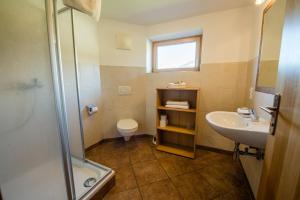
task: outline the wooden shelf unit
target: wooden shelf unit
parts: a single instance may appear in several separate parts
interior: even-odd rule
[[[196,113],[196,109],[186,109],[172,108],[167,107],[163,106],[158,106],[157,109],[160,110],[167,110],[174,111],[183,112],[187,112]]]
[[[178,147],[174,147],[174,145],[157,145],[156,149],[160,151],[162,151],[178,155],[190,158],[195,158],[195,154],[193,150],[186,150],[182,148]]]
[[[197,124],[199,95],[199,88],[157,88],[157,117],[156,121],[157,125],[157,143],[156,150],[162,151],[178,155],[190,158],[195,158],[196,142],[196,135],[198,128]],[[167,100],[180,101],[188,101],[191,108],[187,109],[169,108],[165,106]],[[165,127],[160,127],[160,115],[167,115],[168,121],[168,125]]]
[[[185,134],[190,135],[195,135],[195,130],[184,128],[174,126],[170,126],[162,127],[158,126],[157,129],[162,130],[168,131],[172,132]]]

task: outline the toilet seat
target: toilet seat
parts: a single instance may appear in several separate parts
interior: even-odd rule
[[[138,124],[135,120],[131,119],[122,119],[118,121],[117,126],[118,130],[124,133],[130,133],[135,132],[138,128]]]

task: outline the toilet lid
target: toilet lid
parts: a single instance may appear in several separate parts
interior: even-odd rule
[[[131,119],[121,119],[123,120],[119,120],[117,124],[117,127],[120,129],[133,129],[137,127],[138,125],[138,124],[135,120]]]

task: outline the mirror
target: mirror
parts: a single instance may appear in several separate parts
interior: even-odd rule
[[[285,13],[285,6],[286,0],[273,0],[265,9],[263,15],[262,31],[261,36],[260,53],[259,57],[257,77],[256,84],[256,91],[268,93],[275,93],[275,88],[277,80],[278,67],[279,61],[281,42]]]

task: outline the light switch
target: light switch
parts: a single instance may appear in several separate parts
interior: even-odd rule
[[[118,89],[118,94],[121,95],[131,95],[132,90],[130,86],[119,86]]]

